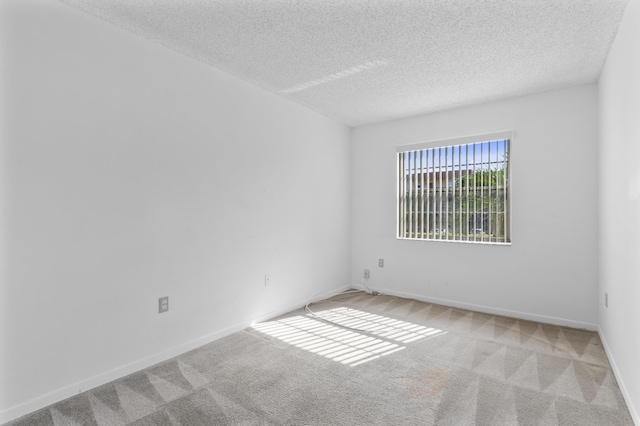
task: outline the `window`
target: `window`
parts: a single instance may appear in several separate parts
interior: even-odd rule
[[[397,211],[397,238],[409,239],[507,244],[511,243],[510,232],[510,150],[511,132],[505,132],[488,135],[397,147],[398,192]]]

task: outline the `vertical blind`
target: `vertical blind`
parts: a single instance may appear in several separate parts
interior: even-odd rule
[[[398,216],[397,238],[412,239],[475,242],[501,244],[510,243],[510,195],[509,160],[511,135],[508,131],[496,134],[401,147],[397,148],[398,192]]]

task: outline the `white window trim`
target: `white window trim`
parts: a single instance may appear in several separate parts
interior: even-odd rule
[[[437,148],[442,148],[461,145],[466,145],[499,140],[509,140],[509,153],[508,164],[512,165],[512,151],[514,136],[514,131],[501,131],[497,132],[454,138],[427,141],[396,146],[396,154],[410,151],[414,151]],[[508,195],[507,199],[508,211],[508,231],[509,241],[504,242],[492,241],[466,240],[427,238],[413,238],[400,236],[401,211],[400,204],[402,196],[399,182],[396,182],[397,193],[396,206],[397,217],[396,222],[396,238],[401,240],[418,241],[431,241],[457,243],[478,244],[498,246],[508,246],[512,244],[511,213],[512,215],[511,196],[512,185],[511,178],[511,167],[509,167],[507,179],[508,185]],[[396,158],[396,163],[397,169],[396,174],[398,180],[401,175],[400,166]]]

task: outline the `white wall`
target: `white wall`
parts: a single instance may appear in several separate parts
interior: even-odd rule
[[[2,193],[2,266],[0,304],[1,383],[0,422],[12,418],[248,325],[254,319],[298,307],[316,294],[335,292],[349,283],[349,128],[313,112],[53,0],[1,0],[0,9],[2,48]],[[157,305],[159,296],[170,297],[170,312],[159,315]],[[264,274],[272,273],[271,286],[264,288]]]
[[[600,117],[600,143],[599,150],[600,172],[600,286],[599,291],[600,331],[622,390],[635,422],[640,426],[640,161],[640,0],[631,0],[599,81]],[[608,293],[608,309],[604,305],[604,292]]]
[[[597,87],[589,85],[357,128],[353,132],[352,268],[351,280],[361,284],[363,271],[366,267],[372,271],[368,286],[383,292],[491,312],[555,323],[595,329],[597,320]],[[497,246],[457,243],[397,240],[395,236],[396,212],[395,146],[404,144],[488,133],[504,130],[514,130],[511,152],[512,176],[512,246]],[[384,269],[377,266],[378,258],[385,258]]]

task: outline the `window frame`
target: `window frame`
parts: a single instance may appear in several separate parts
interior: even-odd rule
[[[397,191],[396,206],[396,238],[402,240],[429,241],[498,245],[512,245],[512,182],[511,173],[512,165],[513,131],[501,131],[491,133],[447,139],[435,140],[396,146],[396,187]],[[464,188],[469,190],[469,166],[473,163],[473,173],[479,170],[483,170],[482,166],[486,163],[491,171],[492,158],[485,160],[481,158],[479,164],[475,156],[475,150],[473,160],[462,163],[460,156],[458,164],[453,158],[451,167],[446,159],[443,172],[443,164],[438,157],[438,172],[434,162],[430,172],[413,173],[416,177],[416,188],[422,191],[420,195],[416,194],[414,199],[419,201],[423,207],[414,213],[411,202],[407,203],[407,195],[411,189],[406,189],[407,182],[413,182],[411,164],[407,166],[401,156],[419,151],[440,149],[437,156],[442,155],[442,150],[454,152],[456,147],[465,147],[466,154],[470,145],[505,141],[502,172],[503,185],[498,184],[498,176],[495,184],[488,187],[503,191],[502,217],[504,228],[504,235],[486,234],[478,238],[476,233],[470,234],[471,225],[468,208],[467,212],[466,236],[463,232],[462,215],[456,210],[454,214],[460,216],[459,226],[460,232],[456,234],[455,223],[452,237],[449,229],[443,231],[435,227],[436,222],[432,222],[429,228],[429,219],[418,222],[412,218],[407,220],[407,209],[410,215],[436,215],[436,210],[428,210],[424,208],[425,204],[434,209],[437,203],[444,203],[443,194],[447,204],[446,210],[439,209],[440,218],[438,223],[442,224],[442,214],[450,215],[450,211],[448,206],[450,195],[456,196],[454,190],[449,189],[463,173],[462,167],[465,167],[467,182]],[[433,206],[425,202],[425,191],[431,194],[431,190],[420,189],[425,183],[438,182],[436,172],[439,176],[438,193],[434,190],[433,195],[427,195],[433,202]],[[459,190],[461,207],[462,206],[463,188],[459,186],[455,191]],[[414,157],[414,164],[418,161],[424,164],[422,157]],[[426,167],[421,165],[422,170],[429,170],[431,166],[427,163]],[[430,173],[435,173],[425,181],[424,176]],[[473,210],[475,228],[477,210]],[[416,225],[415,232],[406,226]],[[468,191],[466,197],[467,206],[470,201]],[[446,187],[442,183],[443,177],[446,178]],[[473,189],[477,188],[474,177]],[[419,229],[418,223],[427,230]],[[485,198],[491,201],[491,194]],[[454,174],[457,166],[458,177]],[[482,167],[476,170],[477,163]],[[418,181],[418,174],[422,180]],[[441,236],[446,232],[446,237]],[[496,222],[498,215],[496,211]]]

